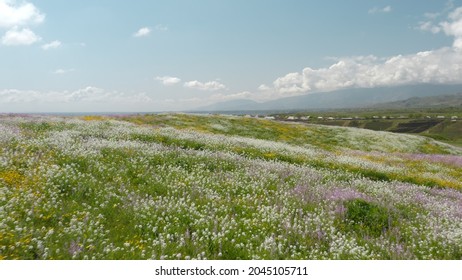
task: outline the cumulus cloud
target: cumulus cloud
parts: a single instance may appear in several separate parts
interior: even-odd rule
[[[8,28],[10,27],[27,25],[40,23],[44,21],[45,15],[38,10],[33,4],[23,1],[4,0],[0,0],[0,27],[4,27]]]
[[[143,27],[138,30],[138,31],[133,34],[134,37],[144,37],[149,35],[151,31],[150,28],[146,27]]]
[[[449,36],[453,36],[457,39],[460,35],[460,28],[461,11],[462,7],[456,8],[454,11],[454,5],[453,1],[448,1],[445,6],[445,7],[441,12],[431,13],[426,13],[422,16],[426,19],[424,21],[420,21],[416,29],[418,29],[436,34],[442,32]],[[446,15],[449,20],[443,21],[439,20],[440,18]]]
[[[458,49],[462,49],[462,7],[460,7],[455,10],[449,14],[449,21],[442,22],[440,25],[441,25],[442,29],[446,35],[451,36],[455,38],[453,46]]]
[[[22,45],[30,45],[41,40],[41,38],[34,33],[34,32],[27,28],[17,29],[19,28],[15,27],[7,31],[1,39],[2,44],[5,45],[9,46]]]
[[[275,98],[314,92],[329,91],[346,88],[367,88],[383,86],[392,86],[409,84],[430,83],[440,84],[445,83],[462,83],[462,6],[451,12],[446,20],[434,26],[440,29],[431,31],[431,25],[421,28],[433,32],[442,32],[454,38],[454,42],[452,46],[429,51],[423,51],[415,54],[403,55],[398,55],[390,57],[362,56],[339,58],[329,67],[315,69],[307,67],[300,72],[289,73],[274,80],[271,90],[263,84],[258,88],[261,92],[259,98]]]
[[[1,44],[9,46],[26,45],[30,45],[42,39],[26,26],[30,25],[37,24],[44,22],[45,15],[39,11],[39,9],[32,4],[26,1],[4,0],[0,0],[0,28],[10,28],[1,38]]]
[[[60,41],[56,40],[54,41],[53,41],[49,43],[42,45],[42,49],[45,50],[55,49],[60,47],[63,44]]]
[[[192,80],[194,81],[189,81],[185,83],[184,82],[184,87],[194,89],[209,91],[215,91],[219,90],[226,89],[226,86],[218,81],[200,82],[196,80]]]
[[[391,6],[387,6],[382,8],[376,7],[372,8],[367,12],[370,14],[384,13],[388,13],[392,11],[392,10]]]
[[[155,78],[156,80],[160,81],[163,85],[168,86],[174,85],[179,83],[181,80],[180,78],[168,76],[164,76],[160,77],[159,76]]]
[[[400,55],[388,58],[380,58],[373,56],[344,58],[326,68],[314,69],[307,67],[300,72],[288,74],[275,80],[273,84],[275,90],[282,94],[293,94],[318,91],[329,91],[351,87],[366,88],[382,86],[387,86],[424,83],[462,83],[462,54],[459,50],[452,48],[444,48],[433,51],[428,51],[406,56]]]
[[[266,91],[271,89],[270,87],[264,84],[261,84],[258,88],[259,91]]]
[[[435,34],[439,33],[442,30],[440,26],[435,25],[432,21],[421,21],[420,23],[419,21],[418,29],[422,30],[423,31],[427,31],[432,33]]]

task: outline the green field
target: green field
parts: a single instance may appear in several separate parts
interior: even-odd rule
[[[50,117],[36,116],[0,116],[0,259],[462,259],[462,149],[427,137],[354,128],[274,121],[247,117],[213,115],[153,114],[125,116]]]
[[[333,126],[355,127],[379,131],[385,131],[421,135],[454,145],[462,146],[462,112],[460,108],[444,108],[414,109],[410,108],[408,109],[369,109],[359,110],[355,109],[331,111],[303,112],[280,114],[274,115],[278,120],[287,121],[288,116],[294,116],[300,119],[294,121],[314,124],[319,124]],[[300,117],[310,116],[309,120],[301,120]],[[458,118],[453,119],[454,116]]]

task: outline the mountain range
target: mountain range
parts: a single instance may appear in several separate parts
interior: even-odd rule
[[[414,97],[403,100],[391,102],[384,103],[380,103],[372,106],[376,108],[395,109],[418,108],[446,108],[450,107],[455,108],[460,108],[462,111],[462,92],[457,93],[449,95],[444,95],[421,97]]]
[[[291,97],[282,98],[264,102],[258,102],[247,99],[243,99],[221,102],[198,108],[193,111],[221,112],[262,111],[283,111],[308,110],[321,110],[326,109],[349,108],[382,107],[387,106],[392,107],[401,106],[408,107],[415,103],[417,107],[423,106],[423,103],[433,102],[438,103],[438,96],[462,93],[462,84],[452,85],[418,84],[420,85],[410,85],[389,87],[367,88],[357,88],[345,89],[329,92],[314,93]],[[418,99],[425,97],[430,97],[434,98],[424,101]],[[407,103],[400,103],[402,100],[413,99]],[[448,100],[446,105],[455,105]],[[421,105],[417,105],[420,101]]]

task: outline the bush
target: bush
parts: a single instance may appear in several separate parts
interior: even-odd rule
[[[362,199],[356,199],[345,202],[346,214],[346,222],[348,227],[359,234],[377,237],[389,229],[390,223],[389,224],[390,218],[389,211],[385,208]]]

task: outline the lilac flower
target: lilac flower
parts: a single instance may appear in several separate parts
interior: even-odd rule
[[[462,167],[462,156],[451,155],[431,154],[402,154],[400,155],[404,157],[412,160],[423,161],[428,161],[438,163],[442,163],[455,166]]]
[[[81,253],[83,250],[82,246],[77,242],[76,241],[72,241],[69,247],[68,251],[70,255],[75,256]]]
[[[353,189],[340,188],[336,188],[331,191],[327,193],[325,198],[329,200],[338,201],[343,201],[361,198],[366,200],[369,198],[364,194],[359,192]]]

